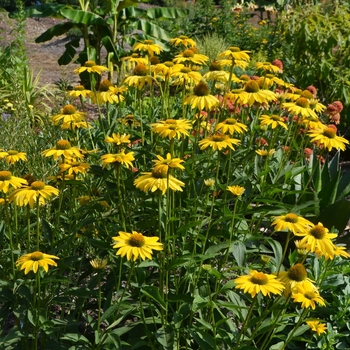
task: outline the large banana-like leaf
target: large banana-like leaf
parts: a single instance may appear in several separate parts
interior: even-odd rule
[[[184,17],[188,15],[189,11],[184,9],[168,8],[152,8],[147,10],[139,8],[129,7],[125,9],[124,10],[124,16],[127,18],[131,17],[138,18],[143,17],[141,18],[157,19],[162,18],[169,19],[173,19],[181,17]]]
[[[59,18],[63,18],[60,12],[62,9],[66,8],[66,5],[50,4],[46,4],[42,5],[32,6],[25,9],[25,15],[28,17],[35,17],[39,18],[48,17]]]
[[[146,14],[148,18],[153,19],[165,18],[168,19],[174,19],[182,17],[188,16],[189,12],[188,10],[168,7],[161,7],[157,8],[153,8],[146,10]]]
[[[144,1],[132,0],[123,0],[118,2],[117,11],[118,13],[124,9],[129,7],[133,7],[138,5],[140,3]]]
[[[60,12],[62,16],[76,23],[79,23],[87,25],[97,24],[100,25],[105,26],[106,24],[105,20],[101,17],[93,13],[85,11],[71,9],[69,8],[65,8],[60,10]]]
[[[157,25],[152,23],[147,20],[141,18],[131,23],[131,26],[135,28],[136,29],[143,31],[145,35],[151,36],[160,40],[167,41],[169,41],[171,38],[168,32],[162,28]]]
[[[62,55],[58,60],[58,64],[61,65],[66,65],[70,63],[72,61],[76,54],[76,52],[75,48],[78,48],[79,46],[80,38],[77,38],[69,42],[65,45],[65,51]]]
[[[58,36],[65,34],[72,28],[77,26],[75,23],[71,22],[64,22],[66,23],[61,23],[53,26],[39,36],[35,41],[36,43],[40,43],[48,41],[52,39],[53,37]]]

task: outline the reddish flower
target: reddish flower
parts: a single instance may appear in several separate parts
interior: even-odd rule
[[[305,148],[304,150],[304,154],[306,159],[309,160],[311,155],[313,152],[313,150],[309,148]]]
[[[283,72],[283,64],[281,60],[277,59],[276,59],[272,61],[271,64],[277,66],[280,70],[280,72]]]
[[[317,91],[315,87],[311,85],[312,86],[309,86],[305,89],[309,91],[313,94],[314,99],[315,97],[316,99]]]
[[[341,117],[339,113],[335,113],[337,114],[330,115],[330,121],[334,123],[335,124],[340,124],[340,119]]]
[[[263,138],[262,137],[258,137],[256,140],[256,144],[261,147],[262,146],[268,146],[268,142]]]

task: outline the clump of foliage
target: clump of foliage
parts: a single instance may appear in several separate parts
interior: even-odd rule
[[[295,80],[297,84],[301,84],[305,86],[313,84],[318,88],[319,96],[322,100],[338,99],[343,100],[347,105],[349,101],[350,83],[349,58],[349,38],[347,29],[350,23],[350,13],[347,5],[336,2],[326,2],[315,5],[308,4],[296,8],[283,14],[280,18],[280,31],[284,33],[285,43],[281,52],[281,56],[286,63],[286,70]],[[350,123],[347,119],[343,122]]]
[[[286,76],[282,60],[260,61],[248,50],[230,45],[210,60],[199,50],[193,37],[179,36],[169,42],[175,54],[166,61],[161,60],[162,46],[146,39],[134,45],[132,54],[122,57],[118,74],[112,74],[112,67],[89,61],[75,69],[72,74],[86,73],[90,83],[54,96],[61,106],[39,124],[33,124],[24,111],[16,109],[11,97],[0,93],[0,214],[1,249],[0,254],[0,342],[7,350],[26,349],[173,349],[322,349],[349,348],[348,329],[349,278],[347,236],[343,235],[349,215],[350,174],[341,167],[342,153],[349,144],[337,128],[343,108],[341,101],[320,101],[314,86],[294,86]],[[63,79],[56,85],[67,90]]]

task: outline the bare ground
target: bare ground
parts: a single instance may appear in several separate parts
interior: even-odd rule
[[[35,43],[35,39],[59,21],[51,18],[45,18],[39,19],[28,18],[26,21],[24,38],[24,42],[26,49],[26,54],[30,68],[33,70],[35,77],[39,74],[39,79],[40,85],[54,84],[62,78],[68,79],[71,84],[79,81],[78,77],[72,72],[78,65],[71,63],[66,66],[59,66],[57,62],[60,56],[64,53],[67,40],[66,36],[56,37],[51,40],[51,41],[43,43]],[[16,35],[16,22],[8,17],[6,13],[0,13],[0,47],[5,47],[10,44]]]

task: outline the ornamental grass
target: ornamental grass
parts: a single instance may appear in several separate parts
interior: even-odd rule
[[[232,46],[218,55],[214,63],[222,73],[205,75],[209,59],[196,49],[194,39],[182,36],[170,40],[170,45],[185,51],[174,54],[173,60],[152,64],[163,49],[149,39],[134,45],[134,52],[124,58],[120,67],[124,80],[115,81],[107,76],[108,68],[90,60],[72,73],[90,74],[90,90],[81,85],[73,89],[37,130],[22,119],[20,110],[0,122],[4,139],[0,156],[1,307],[0,318],[2,329],[0,344],[7,349],[298,349],[331,348],[336,339],[347,344],[339,332],[348,316],[349,286],[348,248],[339,240],[346,224],[333,213],[350,213],[350,207],[344,199],[350,194],[349,175],[341,170],[339,161],[349,142],[339,133],[333,107],[325,109],[312,93],[303,93],[306,87],[293,86],[282,73],[281,61],[250,64],[252,52]],[[5,138],[19,128],[24,133],[17,138]],[[98,117],[91,118],[87,105],[94,106]],[[78,122],[89,123],[88,128],[72,125]]]

